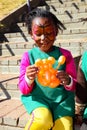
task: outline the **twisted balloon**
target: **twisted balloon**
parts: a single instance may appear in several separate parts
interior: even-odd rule
[[[57,87],[60,83],[60,81],[56,76],[58,69],[60,66],[60,65],[64,64],[66,59],[65,56],[63,56],[63,55],[59,57],[58,61],[58,65],[56,69],[53,68],[53,64],[55,63],[55,58],[54,57],[50,57],[47,59],[37,59],[35,62],[35,64],[39,69],[37,76],[37,79],[40,84],[45,87],[47,86],[53,88]]]

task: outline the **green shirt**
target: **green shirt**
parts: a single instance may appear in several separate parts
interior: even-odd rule
[[[35,81],[35,85],[32,92],[28,95],[22,95],[22,101],[26,108],[29,113],[30,113],[35,109],[39,107],[46,107],[52,111],[54,120],[55,120],[63,116],[73,116],[74,114],[74,93],[70,91],[68,91],[64,88],[65,87],[61,85],[55,88],[50,88],[49,86],[45,87],[41,86],[37,80],[36,78]],[[61,54],[60,50],[58,47],[54,47],[54,50],[50,52],[46,53],[41,51],[38,47],[36,47],[34,48],[28,52],[29,54],[30,63],[33,64],[35,63],[35,60],[40,59],[48,58],[50,56],[54,57],[56,60],[55,65],[54,63],[53,67],[56,68],[58,64],[58,59],[60,55],[61,57],[62,53]],[[65,70],[66,62],[65,64],[60,66],[59,70]]]
[[[82,57],[82,61],[81,68],[83,71],[86,81],[87,81],[87,51],[85,51]],[[86,118],[87,118],[87,106],[84,111],[83,117]]]

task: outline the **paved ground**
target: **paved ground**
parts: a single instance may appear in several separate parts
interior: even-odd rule
[[[3,130],[3,128],[5,129],[3,126],[5,126],[9,128],[5,130],[9,130],[10,130],[10,127],[17,128],[13,130],[15,130],[18,129],[16,130],[20,129],[18,128],[23,129],[26,123],[29,118],[29,116],[26,112],[26,111],[20,101],[21,100],[15,99],[8,100],[4,99],[1,99],[0,102],[0,122],[1,126],[0,124],[0,130]]]
[[[0,130],[23,130],[25,125],[27,122],[29,118],[29,115],[27,114],[25,109],[20,100],[16,99],[7,99],[9,100],[5,99],[0,99]],[[77,126],[76,125],[75,130],[79,130],[79,127]]]

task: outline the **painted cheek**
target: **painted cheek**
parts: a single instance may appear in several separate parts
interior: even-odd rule
[[[37,37],[34,33],[32,37],[34,39],[32,40],[36,40],[35,41],[39,39]]]
[[[33,34],[33,39],[36,40],[36,36],[34,35]]]
[[[56,35],[54,31],[49,37],[50,40],[54,40],[56,37]]]

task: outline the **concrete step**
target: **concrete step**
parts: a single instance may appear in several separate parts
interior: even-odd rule
[[[20,42],[18,41],[23,42],[29,42],[27,41],[31,42],[33,40],[31,39],[30,38],[29,34],[26,33],[28,32],[22,33],[24,32],[18,32],[16,33],[8,33],[4,34],[5,38],[7,42]]]
[[[64,22],[69,22],[73,20],[76,20],[82,18],[86,18],[87,14],[87,4],[82,5],[81,3],[81,9],[79,4],[77,7],[77,4],[73,3],[72,2],[72,6],[71,4],[70,7],[65,6],[65,8],[63,3],[61,8],[57,6],[59,6],[59,4],[55,4],[55,2],[53,6],[53,4],[49,5],[48,4],[48,8],[47,6],[43,6],[42,8],[49,10],[57,16],[57,18],[60,18],[58,19],[62,21],[60,22],[66,23]]]
[[[21,60],[21,56],[0,56],[0,73],[5,74],[19,74],[19,65]]]
[[[2,43],[0,44],[1,48],[0,52],[1,52],[0,60],[1,58],[0,62],[1,66],[10,65],[14,64],[15,65],[14,68],[17,65],[19,65],[21,57],[25,51],[26,51],[30,50],[33,46],[32,42],[31,44],[27,42],[21,43],[22,42],[16,43],[9,42],[7,43]],[[85,34],[85,37],[82,37],[81,33],[78,38],[77,35],[74,35],[72,38],[72,34],[70,37],[70,35],[66,36],[69,38],[67,39],[65,35],[62,35],[61,39],[60,36],[58,36],[54,44],[57,46],[62,47],[71,51],[74,56],[74,57],[82,54],[85,49],[87,49],[87,34]],[[9,46],[9,47],[11,51],[9,51],[9,49],[5,46]],[[13,61],[12,62],[12,57],[14,57]],[[75,51],[74,49],[75,47]]]
[[[69,27],[71,28],[69,30],[65,30],[65,34],[64,32],[63,34],[64,31],[60,31],[60,34],[57,36],[58,38],[58,40],[62,40],[64,38],[65,39],[69,39],[67,40],[72,39],[80,39],[78,38],[82,39],[80,38],[86,38],[87,36],[87,30],[84,26],[84,29],[79,29],[79,27],[77,31],[77,29],[73,29],[73,27],[74,25],[77,26],[74,24],[72,27],[71,24]],[[19,43],[20,42],[25,42],[25,39],[22,37],[13,37],[13,34],[11,34],[11,37],[7,37],[7,36],[5,37],[9,40],[8,41],[16,43],[14,42],[18,43],[17,42]],[[32,43],[30,42],[34,43],[35,42],[31,39],[30,38],[29,36],[27,36],[25,37],[30,40],[28,42]],[[67,26],[68,26],[68,25],[67,24]],[[67,34],[68,34],[68,35],[67,36]],[[56,39],[57,39],[57,38],[56,38]]]
[[[87,32],[87,27],[86,29],[87,25],[86,23],[84,24],[80,22],[77,23],[79,24],[75,23],[70,24],[72,23],[68,23],[64,24],[64,27],[67,29],[60,31],[62,30],[59,30],[59,34],[57,35],[61,35],[60,36],[68,34],[69,36],[72,32],[73,36],[74,34],[78,34],[77,35],[82,33],[83,34]],[[16,34],[14,37],[14,33],[9,34],[8,32],[6,35],[5,33],[5,38],[6,36],[7,41],[12,42],[19,42],[17,41],[22,42],[20,41],[25,42],[25,40],[22,36],[21,38],[21,35],[17,37],[16,38]],[[28,42],[33,43],[34,42],[29,35],[26,35],[26,30],[25,33],[24,31],[25,35],[28,40]],[[19,33],[20,35],[20,32]],[[16,39],[17,39],[17,40],[16,41]]]
[[[60,35],[58,35],[58,40],[63,39],[68,39],[66,40],[73,39],[74,39],[78,41],[80,37],[80,39],[86,39],[87,35],[87,31],[86,33],[74,34],[64,35],[66,34]]]
[[[49,8],[51,12],[57,12],[59,14],[64,14],[65,12],[66,11],[67,11],[71,14],[78,13],[76,14],[86,12],[87,8],[87,4],[81,5],[83,4],[79,5],[76,3],[72,3],[71,6],[67,7],[68,6],[63,7],[65,6],[59,6],[58,4],[50,5]],[[46,6],[43,7],[46,8]]]
[[[19,74],[19,66],[13,66],[9,65],[11,66],[4,65],[2,66],[0,66],[0,72],[3,74],[14,74],[12,73],[16,74]]]
[[[0,56],[0,65],[14,66],[18,66],[20,63],[21,59],[21,55],[18,55],[14,56]]]
[[[66,23],[63,23],[66,29],[64,30],[62,30],[62,34],[70,34],[71,32],[76,34],[79,33],[83,33],[87,32],[87,22],[79,20],[78,21],[74,21]],[[19,28],[21,28],[21,29],[27,38],[28,35],[29,38],[29,34],[27,35],[27,32],[26,27],[25,27],[21,25],[23,23],[18,23]],[[5,34],[5,35],[7,38],[14,37],[14,34],[10,33],[12,34]],[[58,35],[61,35],[61,31],[60,30]],[[15,35],[16,37],[16,32]],[[30,39],[31,41],[31,36]],[[19,34],[19,36],[20,36],[20,35]]]
[[[18,80],[19,74],[1,74],[0,72],[0,98],[6,99],[10,98],[14,99],[18,99],[20,96],[20,92],[18,86]]]
[[[70,14],[67,10],[67,12],[64,13],[66,14],[61,14],[63,15],[59,14],[53,12],[61,22],[66,23],[64,22],[69,22],[73,20],[78,20],[82,18],[86,18],[87,14],[87,12],[81,13]]]
[[[29,118],[29,116],[26,112],[25,108],[24,107],[20,101],[21,100],[16,99],[12,99],[6,100],[0,99],[1,103],[0,104],[0,130],[23,130],[25,125],[27,122]]]
[[[19,67],[22,55],[23,55],[23,53],[22,51],[24,51],[25,53],[25,46],[22,46],[22,49],[20,46],[20,49],[23,50],[21,51],[19,50],[17,49],[19,48],[15,48],[15,51],[17,52],[19,51],[20,54],[18,56],[17,53],[15,53],[15,56],[10,55],[9,57],[9,53],[6,53],[6,55],[3,53],[6,52],[7,50],[4,46],[6,45],[2,43],[3,47],[2,45],[2,49],[1,52],[2,50],[2,55],[0,57],[0,73],[5,74],[19,74]],[[71,51],[72,54],[74,58],[79,56],[82,55],[83,51],[87,49],[87,38],[83,39],[85,38],[81,39],[80,38],[78,39],[71,39],[67,40],[69,39],[56,40],[54,44],[57,46],[62,47],[70,51]],[[10,47],[10,44],[12,45],[12,43],[8,43],[5,44],[9,44]],[[27,52],[29,49],[26,49]],[[20,45],[21,46],[21,42]],[[4,49],[4,52],[3,51]]]
[[[80,20],[77,22],[65,23],[64,25],[66,28],[67,29],[63,31],[70,30],[73,32],[73,30],[75,34],[76,32],[74,31],[80,30],[82,31],[80,32],[81,31],[77,32],[80,33],[83,32],[83,34],[85,29],[87,32],[87,22],[83,21],[81,23],[81,20]]]
[[[86,18],[87,14],[87,10],[86,12],[87,8],[87,6],[84,11],[81,12],[80,10],[79,12],[77,11],[73,12],[68,10],[69,9],[65,10],[64,7],[65,9],[64,5],[62,8],[64,9],[62,11],[64,12],[60,13],[56,10],[57,11],[52,10],[51,9],[52,13],[56,15],[56,16],[60,21],[64,23],[67,22],[71,22],[76,21],[82,18]],[[50,10],[50,8],[53,8],[51,7],[49,7],[49,9],[46,10]],[[58,7],[55,7],[55,10],[57,8],[58,10]],[[46,5],[45,7],[41,7],[44,8],[46,9]],[[67,7],[66,6],[66,8],[67,8]],[[83,8],[84,10],[84,7]]]
[[[4,65],[1,65],[0,68],[0,72],[3,74],[19,74],[19,66],[16,65],[16,66],[9,65],[11,66]]]
[[[87,5],[86,1],[83,2],[79,0],[79,1],[72,0],[67,2],[68,1],[63,1],[62,5],[60,1],[51,0],[48,5],[50,7],[50,11],[52,11],[64,25],[66,28],[66,30],[63,30],[61,34],[61,30],[59,33],[59,37],[60,35],[59,40],[61,37],[62,39],[62,35],[65,35],[65,36],[63,36],[63,38],[65,37],[66,39],[69,38],[70,40],[72,35],[72,39],[73,37],[77,37],[74,35],[77,35],[78,38],[80,33],[81,33],[82,37],[85,37],[82,35],[86,35],[85,34],[83,34],[87,32],[87,22],[83,21],[82,23],[81,20],[82,19],[86,19],[87,17]],[[17,23],[17,25],[19,29],[19,31],[14,33],[8,33],[4,34],[5,40],[5,41],[10,42],[32,42],[33,44],[33,40],[30,37],[27,30],[26,26],[23,26],[26,24],[21,23]],[[47,6],[42,6],[44,7],[39,7],[42,8],[46,8]],[[67,35],[71,35],[71,36],[69,36]],[[55,10],[56,8],[56,12]],[[60,5],[62,6],[59,6]]]
[[[84,39],[77,39],[79,40],[75,39],[70,39],[71,42],[70,43],[68,39],[64,39],[61,41],[60,39],[59,42],[55,42],[55,46],[56,45],[60,47],[62,47],[70,51],[71,51],[72,54],[74,58],[82,55],[83,53],[87,48],[87,37],[86,39],[82,38]]]
[[[66,35],[66,39],[67,37],[67,33],[68,35],[77,34],[75,35],[79,36],[79,34],[85,35],[83,34],[87,32],[87,23],[84,19],[86,18],[87,12],[86,13],[82,13],[78,14],[76,13],[71,16],[72,17],[71,19],[67,13],[64,15],[66,16],[62,15],[57,16],[59,15],[56,16],[60,19],[63,17],[64,21],[62,20],[61,20],[64,25],[64,26],[66,29],[67,30],[62,30],[62,34],[60,30],[59,32],[59,36]],[[22,32],[8,33],[4,34],[5,38],[8,42],[29,42],[33,43],[34,42],[31,38],[27,31],[26,27],[21,25],[23,24],[21,23],[16,24],[18,25],[21,31]],[[69,21],[67,21],[68,20],[69,18]],[[66,21],[65,20],[66,18]],[[82,20],[84,21],[81,21]]]
[[[26,51],[30,49],[34,46],[34,42],[20,42],[22,41],[16,42],[16,38],[15,41],[11,42],[8,42],[0,43],[0,55],[9,56],[21,55],[22,54]]]
[[[71,3],[77,3],[75,4],[82,5],[87,4],[87,0],[82,0],[84,1],[78,0],[62,0],[64,1],[58,0],[59,1],[55,0],[49,0],[51,1],[47,1],[45,2],[49,5],[53,4],[51,5],[57,5],[59,7],[69,7],[73,4]]]

